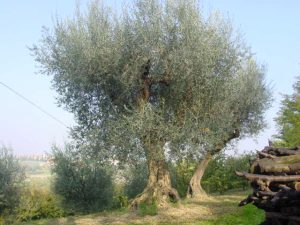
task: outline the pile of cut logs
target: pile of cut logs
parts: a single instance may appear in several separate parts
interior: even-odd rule
[[[265,211],[266,219],[264,225],[274,224],[279,225],[293,225],[300,224],[300,147],[290,148],[277,148],[269,146],[264,148],[262,151],[258,152],[257,158],[251,163],[250,173],[242,172],[236,172],[236,175],[243,177],[250,181],[250,183],[253,189],[253,193],[244,200],[240,202],[239,206],[243,206],[249,203],[253,203],[257,207]]]

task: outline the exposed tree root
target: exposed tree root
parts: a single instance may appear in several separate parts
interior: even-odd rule
[[[159,208],[162,208],[167,207],[170,202],[178,202],[180,199],[178,194],[176,190],[173,188],[165,186],[161,187],[158,183],[151,186],[149,187],[147,186],[144,191],[133,200],[131,204],[131,209],[136,210],[140,204],[144,203],[149,205],[154,203],[155,202]]]

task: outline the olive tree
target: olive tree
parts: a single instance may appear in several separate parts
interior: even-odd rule
[[[7,210],[10,212],[16,207],[20,199],[20,194],[21,190],[25,177],[21,167],[17,159],[13,155],[11,149],[5,146],[0,146],[0,215]]]
[[[166,157],[172,158],[191,155],[197,157],[216,146],[242,126],[238,121],[243,120],[243,126],[255,129],[255,124],[251,125],[253,120],[261,117],[266,90],[263,86],[263,73],[240,37],[233,30],[230,23],[214,13],[209,18],[205,18],[198,7],[198,2],[193,0],[137,0],[120,15],[113,14],[109,8],[97,1],[91,3],[84,14],[78,10],[72,19],[58,20],[52,30],[45,30],[40,44],[32,48],[36,61],[40,63],[42,72],[53,77],[53,86],[59,94],[59,103],[75,115],[77,126],[72,129],[72,136],[80,143],[88,143],[93,150],[92,154],[99,154],[102,158],[115,159],[121,163],[126,162],[132,163],[141,159],[147,160],[149,174],[147,184],[143,192],[133,202],[131,206],[135,207],[140,203],[156,200],[159,205],[164,205],[170,197],[175,201],[179,199],[178,193],[171,185],[170,175],[166,163]],[[257,111],[250,107],[254,100],[246,98],[257,87],[263,94],[259,100]],[[246,86],[257,83],[256,87]],[[244,106],[243,99],[249,102]]]

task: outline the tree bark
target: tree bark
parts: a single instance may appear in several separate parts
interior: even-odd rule
[[[168,170],[166,165],[163,147],[164,147],[165,141],[159,139],[159,135],[154,131],[150,130],[148,136],[142,138],[142,140],[146,153],[149,175],[147,185],[143,192],[135,198],[131,204],[131,209],[137,209],[141,203],[151,204],[155,201],[158,207],[162,207],[166,206],[170,201],[174,202],[179,201],[179,196],[176,189],[172,188],[170,174]],[[138,104],[142,107],[144,104],[149,102],[152,95],[151,90],[151,85],[161,83],[169,86],[169,79],[167,74],[163,79],[155,80],[149,77],[151,61],[150,62],[150,58],[143,67],[143,71],[141,77],[141,81],[142,85],[138,99]]]
[[[131,209],[137,209],[141,203],[151,204],[155,201],[158,207],[163,207],[167,206],[170,201],[175,202],[179,201],[180,198],[176,189],[172,188],[170,174],[167,168],[166,163],[162,151],[159,158],[157,154],[153,154],[156,152],[151,152],[150,156],[147,159],[149,173],[147,185],[143,192],[135,198],[131,204]]]
[[[197,168],[192,177],[189,184],[187,193],[187,197],[197,198],[201,198],[208,197],[206,193],[203,189],[201,185],[201,181],[205,171],[208,165],[212,158],[212,156],[218,153],[225,147],[227,143],[234,139],[239,137],[240,133],[239,129],[235,129],[227,138],[219,143],[219,145],[215,146],[215,147],[214,151],[207,151],[207,152],[197,166]]]
[[[209,153],[207,153],[197,166],[196,170],[193,175],[189,183],[189,185],[187,193],[187,197],[198,198],[202,198],[207,197],[207,195],[203,188],[202,189],[201,182],[202,178],[207,167],[212,158],[211,154]]]

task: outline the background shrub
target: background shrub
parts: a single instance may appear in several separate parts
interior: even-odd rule
[[[129,203],[128,196],[127,196],[123,194],[117,194],[113,196],[113,201],[112,208],[115,209],[123,209],[128,207],[129,205]]]
[[[0,214],[2,214],[6,211],[11,212],[18,203],[20,198],[20,193],[23,183],[25,176],[19,164],[18,160],[14,157],[11,149],[4,146],[0,146]]]
[[[17,218],[18,221],[22,221],[35,220],[45,218],[53,218],[60,217],[64,215],[64,211],[60,206],[60,202],[57,196],[50,192],[45,190],[40,190],[29,188],[24,190],[21,196],[21,200],[16,210]]]
[[[240,178],[235,175],[235,171],[248,171],[250,166],[249,162],[256,156],[253,153],[245,154],[238,156],[227,156],[223,153],[213,158],[209,164],[206,170],[201,183],[206,192],[210,193],[217,192],[222,194],[228,190],[240,188],[244,190],[249,187],[247,180]],[[172,184],[176,188],[178,192],[181,197],[185,197],[187,192],[188,185],[191,178],[198,163],[194,161],[183,160],[176,163],[169,163],[169,167],[171,172]]]
[[[82,211],[84,212],[102,210],[111,207],[112,201],[113,188],[111,176],[107,169],[105,169],[97,159],[84,157],[70,145],[66,145],[64,150],[63,150],[56,146],[53,147],[52,156],[52,171],[55,175],[54,179],[53,188],[54,192],[62,196],[64,204],[70,209],[77,211]]]
[[[125,181],[124,189],[125,195],[127,195],[129,199],[135,198],[138,194],[142,193],[147,184],[148,176],[148,172],[147,163],[142,161],[141,162],[135,165],[130,167],[124,175],[126,180]]]
[[[242,188],[244,191],[249,185],[247,180],[240,178],[235,175],[235,171],[248,171],[250,166],[249,162],[255,157],[253,153],[245,154],[238,156],[227,156],[223,153],[218,155],[210,162],[206,171],[203,177],[202,185],[205,190],[210,193],[214,192],[218,192],[222,194],[226,191],[232,189]]]
[[[195,169],[197,165],[197,163],[195,162],[184,160],[177,162],[177,164],[169,163],[169,166],[171,174],[171,178],[173,187],[175,187],[178,192],[178,193],[182,198],[186,197],[188,187],[189,183],[190,180],[193,175]]]
[[[113,199],[112,208],[115,209],[123,209],[128,207],[129,205],[129,201],[128,197],[124,192],[124,186],[125,182],[123,170],[119,170],[116,168],[115,167],[114,176],[114,185]]]

